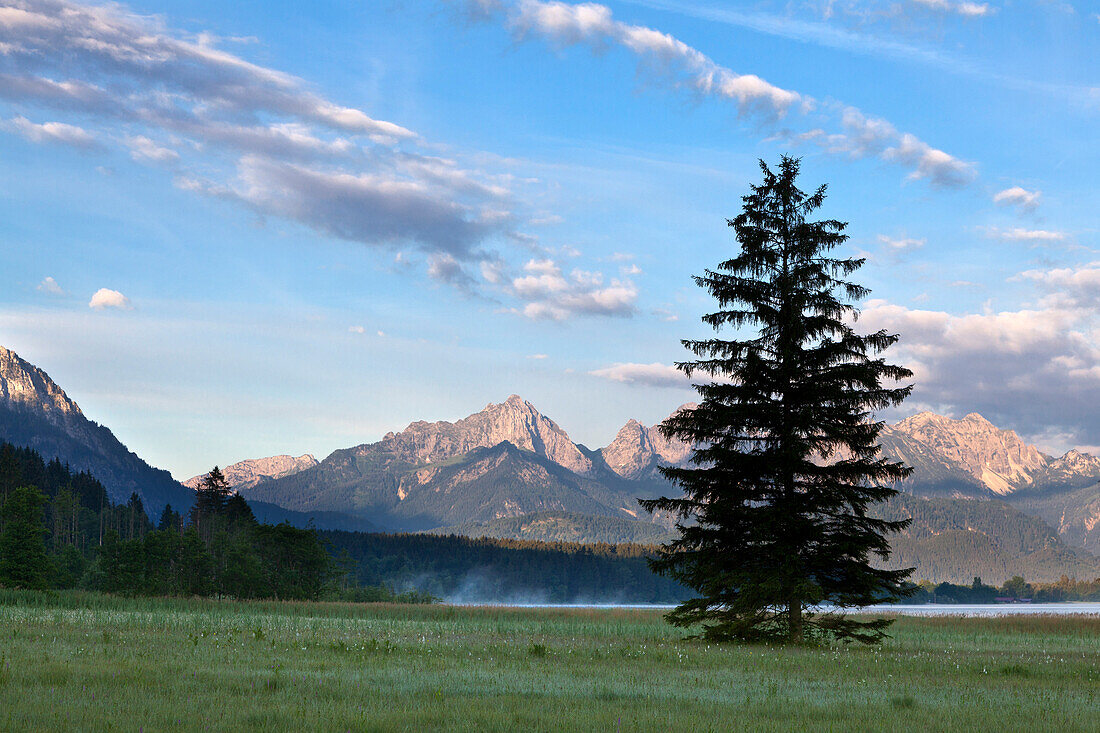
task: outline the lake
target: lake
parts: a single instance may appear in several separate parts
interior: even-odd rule
[[[940,604],[908,605],[904,604],[871,606],[849,612],[865,614],[895,614],[913,616],[943,616],[990,617],[1020,615],[1073,615],[1100,616],[1100,603],[1041,603],[1037,604],[1009,603],[1005,604]],[[488,606],[514,608],[587,609],[608,609],[669,610],[676,606],[669,604],[560,603],[507,603],[467,602],[449,604],[459,606]]]

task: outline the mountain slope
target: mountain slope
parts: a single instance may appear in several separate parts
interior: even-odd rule
[[[463,536],[475,538],[483,537],[545,542],[597,543],[618,544],[643,544],[654,545],[664,543],[675,536],[671,532],[650,522],[565,512],[545,511],[481,522],[474,522],[431,530],[430,534]]]
[[[913,518],[909,528],[891,537],[892,555],[888,564],[891,568],[916,567],[913,580],[928,579],[938,582],[970,583],[975,575],[999,584],[1014,575],[1022,575],[1029,580],[1054,581],[1064,574],[1082,579],[1097,577],[1100,573],[1100,560],[1092,555],[1068,547],[1051,527],[1038,518],[1024,513],[1001,501],[980,501],[949,499],[924,499],[902,493],[885,505],[872,508],[872,515],[893,520]]]
[[[220,469],[231,487],[235,489],[248,488],[268,479],[288,476],[319,464],[316,458],[308,453],[298,457],[280,455],[256,459],[246,459]],[[201,474],[184,481],[183,485],[194,490],[200,485],[206,474]]]
[[[124,502],[136,491],[151,516],[156,517],[167,503],[182,509],[190,508],[194,494],[174,480],[168,472],[151,467],[117,440],[110,430],[87,419],[80,409],[46,373],[4,347],[0,347],[0,439],[18,446],[32,447],[44,456],[58,458],[75,469],[90,472],[104,485],[113,501]]]
[[[415,422],[399,433],[389,433],[379,442],[336,451],[316,465],[291,475],[259,482],[240,489],[244,496],[299,511],[334,511],[352,514],[393,529],[417,530],[545,510],[578,511],[593,514],[636,516],[638,511],[632,490],[622,486],[623,481],[606,466],[599,454],[575,445],[558,425],[514,394],[502,403],[489,405],[481,411],[455,422]]]
[[[551,510],[599,515],[632,517],[639,513],[633,498],[598,481],[582,476],[533,452],[519,449],[507,441],[443,461],[422,465],[409,464],[392,449],[392,442],[385,442],[336,452],[316,466],[281,479],[270,480],[240,491],[246,498],[270,502],[298,511],[341,511],[365,518],[389,529],[412,531]]]
[[[1012,431],[1001,430],[980,415],[972,413],[958,421],[929,412],[921,412],[883,431],[883,446],[898,449],[888,445],[889,440],[923,448],[940,463],[966,473],[979,485],[996,495],[1005,495],[1032,485],[1051,459],[1032,446],[1025,443]],[[919,467],[920,463],[914,459],[910,464]]]

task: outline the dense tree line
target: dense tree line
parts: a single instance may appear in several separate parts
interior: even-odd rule
[[[517,540],[417,534],[375,534],[327,531],[319,533],[329,544],[331,551],[350,568],[355,580],[362,585],[417,589],[445,599],[461,602],[601,602],[640,603],[677,602],[686,597],[687,590],[674,581],[654,574],[646,562],[656,549],[650,545],[628,545],[556,543]]]
[[[244,499],[231,492],[223,476],[215,469],[196,493],[194,504],[185,515],[167,505],[155,527],[136,493],[124,504],[113,504],[103,486],[88,473],[74,472],[57,460],[46,462],[33,450],[0,443],[0,586],[31,588],[83,588],[130,594],[181,595],[221,595],[242,598],[316,599],[327,590],[335,568],[314,530],[258,523]]]
[[[965,604],[986,604],[1000,602],[1018,602],[1022,601],[1040,603],[1077,602],[1100,602],[1100,577],[1089,581],[1080,581],[1064,575],[1054,583],[1029,583],[1020,575],[1012,577],[999,587],[985,585],[978,576],[968,585],[945,583],[934,584],[923,580],[918,586],[910,602],[918,603]]]

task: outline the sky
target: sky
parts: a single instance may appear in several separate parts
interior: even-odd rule
[[[629,417],[656,424],[694,393],[672,364],[688,358],[679,341],[708,333],[698,319],[715,305],[691,279],[737,251],[725,219],[735,217],[762,161],[801,156],[803,189],[829,184],[821,216],[850,222],[843,253],[864,256],[861,329],[888,328],[902,337],[888,356],[914,370],[914,394],[891,418],[929,409],[958,418],[975,411],[1053,452],[1100,446],[1100,61],[1100,13],[1092,0],[758,0],[751,2],[632,0],[602,4],[521,0],[236,3],[160,0],[91,5],[65,0],[3,0],[0,4],[0,343],[47,371],[81,407],[142,457],[182,479],[248,457],[330,451],[374,440],[415,420],[455,420],[517,392],[590,448],[607,445]]]

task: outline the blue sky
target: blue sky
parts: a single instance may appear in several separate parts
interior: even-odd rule
[[[860,276],[873,290],[860,323],[902,334],[893,357],[916,370],[916,392],[902,413],[928,408],[959,417],[975,410],[1053,451],[1100,445],[1099,245],[1100,17],[1093,3],[1052,0],[831,0],[734,3],[639,0],[599,4],[490,0],[383,3],[291,3],[135,2],[108,6],[49,0],[0,3],[0,342],[48,371],[84,409],[146,459],[184,479],[215,464],[283,452],[318,454],[378,438],[416,419],[455,419],[519,392],[588,446],[605,446],[628,417],[654,424],[693,394],[669,365],[685,356],[678,339],[703,334],[697,318],[711,305],[689,278],[734,251],[725,218],[734,216],[761,158],[774,163],[784,152],[802,156],[805,187],[830,184],[824,214],[851,222],[848,249],[869,258]]]

